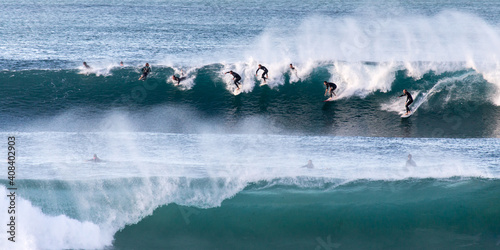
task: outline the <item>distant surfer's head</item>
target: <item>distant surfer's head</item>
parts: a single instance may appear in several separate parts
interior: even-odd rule
[[[257,66],[261,67],[263,65],[260,64]]]
[[[176,79],[175,75],[173,75],[172,78],[174,81]]]
[[[406,88],[405,90],[404,88],[403,93],[406,94],[407,92]]]
[[[408,154],[408,159],[411,159],[412,157],[412,155],[410,154]]]
[[[324,84],[327,85],[327,81],[324,81]]]
[[[93,158],[96,159],[97,157],[96,153],[95,155],[94,153]]]
[[[147,64],[145,65],[149,67],[149,63],[145,63]]]

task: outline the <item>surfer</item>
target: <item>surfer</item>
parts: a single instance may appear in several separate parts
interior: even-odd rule
[[[91,67],[85,62],[83,62],[84,67],[87,69],[91,69]]]
[[[409,106],[413,101],[413,99],[410,93],[405,89],[403,91],[403,95],[397,97],[402,97],[406,95],[407,97],[405,106],[406,108],[406,114],[409,114],[410,113],[410,109]]]
[[[301,167],[304,168],[313,169],[314,167],[313,162],[312,164],[312,160],[310,160],[307,162],[309,163]]]
[[[408,158],[406,162],[406,167],[414,167],[418,166],[416,164],[412,159],[412,155],[410,154],[408,154]]]
[[[142,73],[141,78],[140,76],[139,80],[146,80],[146,79],[148,75],[151,71],[151,68],[149,67],[149,63],[147,63],[144,65],[146,66],[141,69]]]
[[[230,73],[233,77],[234,83],[239,91],[240,88],[238,84],[242,85],[241,84],[241,83],[238,82],[241,80],[241,76],[240,75],[236,73],[231,70],[227,72],[224,74]]]
[[[291,62],[290,67],[291,72],[293,72],[297,78],[299,78],[300,81],[300,78],[298,76],[297,70],[292,64]]]
[[[187,77],[183,77],[182,75],[179,77],[175,77],[177,76],[173,75],[172,78],[174,81],[177,81],[177,84],[175,85],[179,85],[181,81],[185,79]]]
[[[337,85],[331,82],[324,81],[324,85],[326,86],[325,95],[329,92],[330,98],[334,97],[333,96],[333,95],[337,96],[336,95],[334,92],[334,91],[337,87]]]
[[[259,63],[258,68],[256,72],[256,76],[258,75],[258,71],[261,70],[263,70],[263,72],[261,76],[261,77],[264,81],[265,84],[266,82],[267,77],[268,79],[268,72],[267,68],[263,66],[260,64]]]
[[[96,154],[94,154],[92,159],[86,161],[98,162],[102,162],[103,161],[99,158],[98,158]]]
[[[120,64],[121,67],[125,66],[124,65],[123,61],[121,61]]]

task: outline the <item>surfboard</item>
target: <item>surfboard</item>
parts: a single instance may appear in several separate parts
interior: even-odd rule
[[[263,82],[258,86],[262,86],[261,87],[269,84],[267,82]]]
[[[413,110],[410,110],[410,112],[406,113],[405,112],[402,116],[401,114],[401,118],[407,118],[411,116],[414,112]]]
[[[235,96],[241,94],[241,88],[239,89],[235,89],[233,92],[233,93]]]
[[[335,100],[335,97],[331,97],[327,99],[322,102],[330,102]]]

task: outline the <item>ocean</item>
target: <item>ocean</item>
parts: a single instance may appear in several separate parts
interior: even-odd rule
[[[500,249],[500,2],[487,0],[473,1],[381,1],[377,0],[287,1],[172,0],[168,1],[54,1],[6,0],[1,2],[0,32],[0,154],[6,159],[0,177],[0,249],[425,249]],[[405,111],[404,88],[413,95],[412,117],[400,118]],[[337,84],[335,101],[326,102],[324,80]],[[241,93],[236,93],[230,69],[241,76]],[[265,85],[256,70],[261,63],[270,71]],[[146,62],[152,69],[146,80],[138,80]],[[178,86],[172,75],[184,77]],[[90,161],[95,153],[101,161]]]

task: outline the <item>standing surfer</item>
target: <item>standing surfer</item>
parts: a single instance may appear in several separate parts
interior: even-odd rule
[[[337,85],[331,82],[324,81],[324,85],[326,86],[325,95],[329,92],[330,98],[334,97],[333,96],[333,95],[337,96],[336,95],[334,92],[334,91],[337,87]]]
[[[410,113],[410,109],[409,106],[413,101],[413,99],[410,93],[405,89],[403,91],[403,95],[397,97],[402,97],[406,95],[406,97],[407,97],[405,106],[406,108],[406,114],[409,114]]]
[[[241,84],[241,83],[238,82],[241,80],[241,76],[240,75],[236,73],[231,70],[227,72],[224,74],[230,73],[233,77],[234,83],[239,91],[240,88],[238,84],[242,85]]]
[[[149,63],[147,63],[144,65],[146,66],[141,69],[142,73],[142,76],[138,79],[141,80],[146,80],[146,79],[148,75],[151,71],[151,68],[149,67]]]
[[[261,76],[261,77],[264,81],[265,84],[266,82],[267,77],[268,79],[268,72],[267,68],[263,66],[260,64],[259,63],[258,68],[256,72],[256,76],[258,75],[258,71],[261,70],[263,70],[263,72]]]
[[[300,81],[300,78],[298,76],[297,69],[291,64],[293,63],[290,63],[290,68],[291,72],[293,72],[297,78],[299,78]]]

